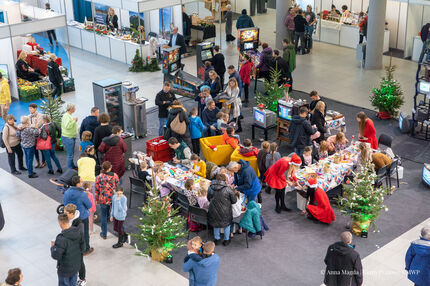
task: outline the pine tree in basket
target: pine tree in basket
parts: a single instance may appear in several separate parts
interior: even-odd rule
[[[129,71],[134,72],[142,72],[145,70],[143,60],[141,56],[140,57],[139,49],[136,49],[136,53],[134,59],[133,59],[131,67],[130,66]]]
[[[262,94],[259,92],[257,92],[256,97],[256,101],[257,105],[263,104],[265,108],[274,112],[277,112],[277,104],[278,100],[285,96],[287,94],[289,87],[287,84],[279,85],[279,80],[281,76],[281,72],[271,68],[270,71],[270,80],[264,80],[264,86],[267,94]]]
[[[45,86],[47,87],[42,88],[43,99],[41,99],[42,103],[40,106],[40,108],[43,114],[46,114],[50,116],[51,122],[55,122],[59,128],[60,126],[61,128],[61,123],[62,117],[64,113],[63,108],[63,102],[61,101],[61,97],[53,98],[52,95],[54,91],[54,90],[49,87],[49,86]]]
[[[378,116],[382,119],[387,119],[391,117],[397,117],[400,108],[404,102],[403,92],[398,81],[394,79],[393,74],[396,68],[396,67],[391,65],[391,64],[385,68],[386,72],[386,76],[381,79],[380,86],[379,88],[373,88],[370,98],[371,103],[379,112]]]
[[[160,193],[155,181],[155,177],[152,178],[152,187],[148,185],[147,186],[150,191],[151,195],[143,206],[139,208],[143,216],[138,217],[138,232],[132,235],[137,241],[137,246],[140,248],[145,248],[143,253],[150,254],[154,260],[156,254],[160,255],[164,257],[172,250],[186,245],[177,239],[187,236],[187,232],[185,231],[186,219],[178,215],[179,209],[174,209],[170,201],[170,195],[160,199]]]
[[[349,184],[344,186],[344,196],[338,199],[338,206],[342,214],[350,216],[353,222],[360,225],[362,229],[367,230],[371,223],[376,228],[375,222],[381,211],[383,210],[387,211],[388,209],[384,204],[384,196],[389,193],[387,187],[374,187],[374,183],[377,179],[377,176],[373,170],[375,166],[370,162],[365,162],[361,167],[360,171],[354,173],[354,180]]]

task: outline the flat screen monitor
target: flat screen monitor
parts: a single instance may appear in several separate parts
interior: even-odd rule
[[[420,81],[418,86],[419,92],[423,93],[424,94],[430,94],[430,82]]]
[[[9,79],[8,66],[7,64],[0,64],[0,72],[2,75],[4,77],[8,79]]]
[[[265,124],[266,118],[265,113],[256,109],[254,109],[254,120],[256,123],[264,126]]]
[[[179,60],[179,49],[176,49],[169,52],[169,63],[173,63]]]
[[[244,50],[247,50],[254,49],[254,43],[252,42],[246,42],[248,43],[244,43]]]
[[[178,63],[174,63],[172,64],[171,65],[171,72],[176,71],[178,67],[177,64]]]
[[[212,53],[210,49],[206,49],[208,50],[202,50],[201,53],[201,57],[203,62],[205,62],[207,60],[211,59],[213,57]]]
[[[285,120],[291,120],[292,118],[292,107],[287,106],[280,104],[278,104],[278,117]]]
[[[259,29],[257,28],[250,28],[248,29],[241,29],[239,32],[239,38],[241,42],[258,41],[259,37]]]

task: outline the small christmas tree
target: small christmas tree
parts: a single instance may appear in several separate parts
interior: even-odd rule
[[[143,216],[138,217],[138,233],[132,235],[137,241],[137,246],[140,248],[145,248],[143,253],[152,255],[152,259],[157,260],[156,256],[161,257],[160,261],[172,250],[186,245],[178,239],[187,235],[185,230],[186,220],[184,217],[178,216],[179,209],[174,209],[170,201],[170,195],[163,198],[160,197],[159,189],[156,184],[155,178],[153,175],[152,184],[152,188],[148,183],[147,186],[152,196],[148,197],[148,201],[143,206],[139,208]]]
[[[396,67],[391,65],[391,64],[385,68],[386,72],[386,76],[382,78],[379,88],[373,88],[370,98],[371,103],[379,112],[378,116],[382,119],[384,119],[397,116],[400,108],[404,102],[403,92],[398,81],[393,78],[393,74],[396,68]]]
[[[161,70],[158,64],[158,60],[156,58],[152,58],[148,56],[146,59],[144,69],[144,71],[153,72]]]
[[[143,60],[141,56],[140,55],[139,49],[136,49],[136,53],[134,59],[133,59],[131,67],[130,66],[129,71],[134,72],[141,72],[145,71]]]
[[[282,85],[279,85],[279,81],[282,73],[272,68],[270,70],[270,80],[264,80],[264,86],[267,94],[262,94],[259,92],[257,92],[256,97],[256,101],[257,105],[263,104],[265,108],[274,112],[277,112],[277,104],[278,100],[285,96],[287,93],[290,86],[286,84]]]
[[[377,179],[377,176],[374,171],[374,165],[370,162],[364,162],[359,172],[354,173],[354,178],[350,185],[344,185],[344,196],[338,199],[338,205],[341,213],[349,216],[352,218],[353,222],[360,225],[362,230],[366,231],[371,224],[375,225],[374,223],[382,210],[388,210],[384,204],[384,195],[388,194],[387,188],[383,187],[374,187],[374,183]]]
[[[40,106],[40,108],[43,114],[46,114],[50,116],[51,121],[56,123],[58,127],[60,127],[63,114],[64,114],[63,107],[63,103],[60,97],[53,98],[53,96],[52,95],[54,91],[48,86],[42,88],[42,92],[44,99],[41,99],[42,103]]]

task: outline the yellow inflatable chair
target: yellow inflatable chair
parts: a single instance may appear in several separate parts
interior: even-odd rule
[[[217,165],[227,165],[230,161],[230,157],[234,150],[230,145],[223,145],[222,135],[216,136],[201,138],[200,141],[201,149],[205,160],[213,163]],[[216,151],[209,147],[211,146],[216,146]]]
[[[231,155],[231,156],[230,160],[238,162],[240,160],[247,161],[249,162],[251,167],[253,168],[257,175],[258,176],[260,176],[260,173],[258,168],[257,157],[255,156],[248,157],[244,156],[242,156],[239,152],[240,147],[239,147],[235,149]]]

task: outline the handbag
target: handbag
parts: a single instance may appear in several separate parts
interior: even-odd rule
[[[186,127],[187,129],[186,122],[184,121],[180,122],[180,114],[182,113],[178,113],[171,123],[170,124],[170,129],[176,133],[176,134],[180,135],[184,135],[186,132]]]
[[[51,141],[51,137],[49,133],[49,130],[46,125],[44,125],[47,136],[46,139],[43,139],[42,136],[37,137],[36,150],[50,150],[52,147]]]

